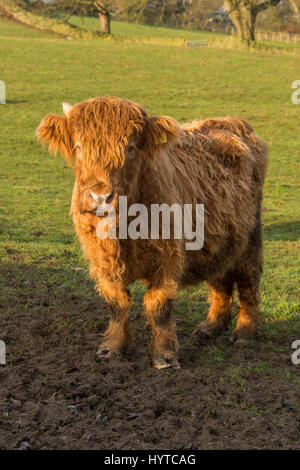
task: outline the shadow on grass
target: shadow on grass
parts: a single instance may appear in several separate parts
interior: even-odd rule
[[[296,241],[300,239],[300,221],[293,221],[295,222],[290,222],[274,224],[266,225],[265,224],[263,232],[264,236],[264,240],[271,241]]]
[[[43,265],[19,263],[16,259],[8,263],[0,263],[0,334],[2,329],[1,321],[6,320],[17,330],[21,329],[33,319],[47,317],[48,321],[56,322],[58,318],[66,320],[75,327],[79,323],[84,327],[92,323],[97,325],[98,330],[104,331],[108,320],[108,312],[104,301],[95,290],[95,282],[89,279],[87,269],[75,266],[65,266],[59,267],[59,263],[44,265],[48,262],[43,261]],[[204,319],[208,308],[208,302],[206,296],[194,289],[190,292],[179,296],[174,307],[174,313],[177,323],[177,331],[181,341],[188,339],[199,322]],[[267,322],[263,321],[264,315],[263,311],[259,334],[264,340],[285,342],[289,336],[299,340],[300,318],[289,319],[285,321]],[[139,331],[146,326],[142,303],[145,289],[140,283],[133,283],[130,288],[134,302],[129,316],[132,325],[133,335],[140,335]],[[231,329],[235,326],[239,307],[235,305],[233,312],[233,323]]]
[[[26,100],[6,100],[6,104],[21,104],[29,102]]]

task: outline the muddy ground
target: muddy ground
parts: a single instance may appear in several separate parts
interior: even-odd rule
[[[136,302],[131,317],[134,332],[132,345],[123,359],[97,362],[95,354],[107,321],[106,307],[93,290],[92,283],[82,276],[87,287],[88,295],[78,295],[64,283],[64,272],[53,271],[54,282],[44,290],[40,288],[43,278],[43,272],[32,273],[32,267],[24,265],[17,268],[22,275],[16,276],[16,266],[3,269],[6,286],[11,289],[11,298],[0,299],[0,339],[5,341],[7,349],[7,366],[0,366],[0,449],[238,449],[300,449],[300,366],[292,365],[290,345],[296,339],[293,333],[270,335],[267,325],[262,324],[258,341],[242,351],[229,343],[227,334],[206,344],[194,344],[189,337],[196,323],[177,313],[178,334],[181,345],[180,355],[182,369],[159,371],[152,369],[148,351],[149,331],[145,326],[140,302]]]

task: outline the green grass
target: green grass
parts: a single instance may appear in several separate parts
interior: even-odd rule
[[[137,24],[118,21],[111,21],[111,33],[122,37],[145,38],[164,37],[177,38],[179,37],[191,40],[204,39],[211,36],[211,32],[195,31],[180,29],[155,26]],[[77,16],[73,16],[69,19],[69,23],[78,26],[80,26],[89,30],[100,30],[100,24],[98,19],[92,17],[80,18]]]
[[[259,43],[262,44],[269,46],[272,46],[278,48],[299,48],[300,46],[300,44],[298,43],[291,43],[275,41],[260,40]]]
[[[0,36],[2,39],[8,37],[29,37],[33,38],[50,37],[54,36],[50,33],[44,33],[29,27],[25,27],[17,22],[9,21],[0,15]]]
[[[229,35],[213,33],[206,31],[178,29],[176,28],[144,25],[133,23],[129,23],[122,21],[111,21],[111,33],[122,37],[137,38],[184,38],[190,41],[193,40],[210,39],[216,37],[221,40],[224,38],[224,40],[228,39]],[[68,23],[90,30],[100,31],[100,24],[98,18],[89,17],[81,18],[77,16],[71,16]],[[269,46],[279,49],[299,48],[300,44],[270,41],[257,41],[258,44]]]
[[[269,169],[264,192],[265,268],[262,280],[262,304],[263,328],[270,337],[292,335],[299,338],[300,324],[299,254],[300,216],[299,210],[300,190],[300,154],[299,141],[300,107],[291,104],[292,82],[299,78],[300,58],[259,53],[202,48],[198,49],[104,41],[69,41],[48,36],[17,24],[0,19],[0,60],[3,65],[0,78],[7,83],[7,105],[0,107],[0,184],[1,190],[0,213],[0,254],[3,273],[9,268],[11,284],[4,275],[0,280],[1,297],[8,311],[13,308],[14,298],[21,295],[30,279],[36,279],[39,295],[46,295],[49,286],[66,285],[80,295],[88,297],[94,296],[93,283],[87,281],[86,266],[68,214],[73,182],[72,172],[61,158],[53,159],[37,144],[34,133],[39,122],[46,113],[61,113],[61,102],[68,101],[75,103],[94,96],[109,94],[127,98],[143,104],[151,115],[168,114],[182,122],[211,116],[236,115],[248,120],[270,147]],[[176,306],[179,331],[191,330],[207,309],[206,287],[202,287],[182,292]],[[126,35],[131,27],[131,35],[162,35],[161,28],[113,23],[113,32]],[[216,350],[211,350],[211,357],[221,362],[224,356]],[[133,287],[136,300],[141,298],[142,289],[137,285]],[[201,32],[188,32],[190,38],[203,37]],[[186,33],[168,29],[168,36]],[[291,344],[286,344],[288,353]],[[68,309],[67,303],[61,310]]]

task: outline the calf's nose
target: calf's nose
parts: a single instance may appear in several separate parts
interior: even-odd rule
[[[99,194],[95,193],[92,191],[90,191],[90,197],[93,199],[95,203],[100,204],[102,201],[103,203],[103,196]]]
[[[114,191],[112,191],[112,192],[104,196],[105,200],[106,203],[109,204],[113,201],[114,197]]]
[[[114,195],[114,191],[111,192],[107,194],[101,195],[103,194],[98,194],[91,191],[90,190],[90,195],[95,202],[99,205],[105,202],[105,203],[109,204],[113,201]]]

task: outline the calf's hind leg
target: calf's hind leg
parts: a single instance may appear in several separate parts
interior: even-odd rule
[[[233,289],[233,281],[230,275],[227,275],[227,277],[222,279],[211,281],[208,283],[211,293],[209,298],[211,305],[206,320],[200,323],[198,327],[194,332],[195,337],[200,337],[207,338],[219,335],[230,326],[231,320],[231,312]]]
[[[150,288],[146,294],[144,300],[145,313],[152,328],[152,339],[150,349],[154,367],[158,369],[163,369],[171,367],[176,368],[180,368],[180,366],[177,358],[178,344],[175,328],[175,322],[172,317],[172,312],[171,312],[173,300],[176,295],[177,287],[171,284],[160,288]]]
[[[251,270],[251,273],[240,273],[237,281],[237,285],[239,296],[240,310],[236,327],[229,339],[237,344],[246,344],[254,335],[259,319],[259,275],[255,273]]]
[[[248,247],[235,273],[235,279],[237,286],[239,296],[240,310],[236,327],[230,338],[231,341],[240,344],[247,343],[255,333],[259,318],[259,289],[260,277],[262,272],[263,260],[262,233],[260,220],[258,219],[256,226],[250,236]]]

